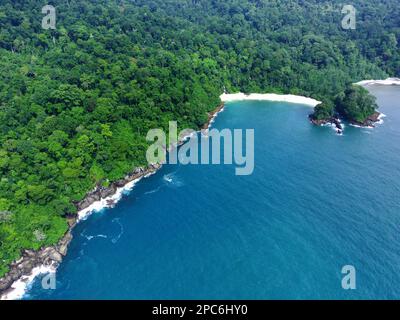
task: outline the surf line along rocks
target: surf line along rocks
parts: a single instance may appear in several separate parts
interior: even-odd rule
[[[311,114],[309,117],[309,120],[315,125],[320,126],[329,125],[333,125],[335,128],[337,133],[340,135],[342,134],[344,129],[342,123],[341,125],[340,119],[336,117],[332,117],[328,119],[324,119],[320,120],[314,119]]]
[[[78,221],[78,214],[67,218],[68,226],[68,230],[64,236],[56,245],[44,247],[37,251],[31,250],[23,250],[20,259],[11,264],[9,272],[0,279],[0,298],[6,298],[8,293],[13,290],[12,285],[18,280],[29,281],[29,277],[33,274],[34,269],[43,266],[50,270],[55,270],[62,261],[63,257],[67,255],[68,247],[73,238],[72,231]],[[157,164],[152,164],[147,168],[136,168],[133,172],[122,179],[114,182],[108,187],[97,186],[93,191],[89,192],[83,200],[74,204],[79,212],[87,208],[95,202],[113,195],[116,193],[117,189],[122,187],[132,181],[153,173],[157,171],[161,166]]]
[[[55,270],[62,261],[63,257],[67,254],[69,244],[72,240],[72,231],[78,221],[78,216],[76,215],[67,218],[69,229],[56,245],[44,247],[37,251],[31,250],[23,250],[20,259],[10,264],[9,272],[0,279],[0,299],[6,297],[9,292],[13,290],[12,286],[15,281],[31,276],[35,268],[42,266],[47,266]],[[88,193],[82,201],[74,204],[79,212],[87,208],[95,202],[115,194],[117,189],[123,187],[128,183],[132,181],[146,176],[146,175],[154,173],[160,169],[161,165],[157,164],[150,164],[147,169],[141,168],[137,168],[123,179],[117,181],[113,183],[108,187],[97,186],[96,189]],[[213,111],[208,114],[208,120],[203,128],[208,128],[219,112],[223,111],[224,105],[223,103]],[[180,145],[184,142],[180,140]],[[111,200],[108,204],[112,205]]]

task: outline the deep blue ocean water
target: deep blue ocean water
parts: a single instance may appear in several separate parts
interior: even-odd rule
[[[238,102],[228,104],[214,124],[213,128],[255,128],[255,171],[251,176],[235,176],[234,166],[218,165],[167,165],[155,175],[143,180],[113,208],[95,213],[76,227],[68,255],[57,270],[57,290],[43,290],[38,278],[25,298],[31,299],[341,299],[400,298],[400,87],[372,87],[382,111],[387,115],[383,124],[372,130],[346,126],[344,136],[338,136],[332,129],[312,126],[306,119],[312,108],[305,106],[271,102]],[[354,265],[357,273],[356,290],[343,291],[341,270],[344,265]]]

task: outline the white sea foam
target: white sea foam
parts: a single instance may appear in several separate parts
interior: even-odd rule
[[[354,124],[351,123],[350,126],[358,128],[369,129],[374,129],[374,127],[372,126],[362,126]]]
[[[374,123],[377,124],[383,124],[384,122],[383,118],[388,117],[385,114],[381,113],[378,118],[378,121]],[[355,124],[350,124],[350,126],[358,128],[369,129],[373,129],[376,127],[372,126],[362,126]]]
[[[380,114],[378,118],[378,121],[375,123],[379,124],[383,124],[384,122],[384,120],[383,119],[387,117],[385,114],[381,113]]]
[[[270,101],[283,102],[299,104],[308,105],[314,107],[322,103],[320,101],[307,97],[294,95],[266,94],[262,94],[252,93],[248,95],[243,93],[227,94],[225,93],[220,96],[221,101],[224,102],[256,100],[257,101]]]
[[[15,281],[8,292],[0,297],[0,300],[17,300],[22,299],[26,292],[29,288],[35,278],[41,274],[55,273],[57,268],[54,266],[48,266],[42,265],[33,269],[30,275],[26,276],[22,276],[19,280]],[[132,190],[135,185],[143,178],[141,177],[128,183],[124,186],[117,189],[115,194],[95,202],[88,207],[78,212],[77,217],[78,215],[77,222],[87,219],[92,213],[101,211],[105,208],[111,207],[121,199],[122,195]],[[90,240],[94,237],[108,237],[103,235],[98,235],[96,236],[87,236],[87,239]],[[148,177],[156,172],[152,172],[145,175],[144,177]]]
[[[81,236],[85,237],[86,239],[90,241],[91,240],[97,238],[102,238],[106,239],[109,237],[106,235],[101,234],[92,236],[93,235],[86,235],[82,233]]]
[[[0,300],[17,300],[22,299],[28,289],[36,277],[42,274],[55,273],[57,268],[53,266],[48,266],[42,265],[33,269],[30,275],[21,277],[21,278],[13,283],[10,289],[7,293],[0,296]],[[134,187],[143,177],[141,177],[128,183],[124,186],[117,189],[115,194],[95,202],[88,207],[78,212],[77,217],[77,222],[87,219],[91,214],[113,206],[121,199],[123,195],[131,191]],[[209,125],[206,131],[208,131],[218,114],[224,111],[224,107],[211,117]],[[123,234],[123,226],[120,225],[122,229],[120,234],[115,238],[111,240],[115,244]],[[92,239],[94,237],[101,237],[105,238],[108,236],[102,235],[98,235],[96,236],[87,236],[88,240]],[[157,170],[144,175],[145,179],[155,174]],[[191,138],[189,137],[196,133],[191,132],[186,138]],[[179,180],[175,183],[179,186],[182,184]]]
[[[122,224],[121,223],[119,218],[115,218],[111,221],[114,222],[112,223],[117,222],[120,228],[120,233],[110,241],[114,244],[116,244],[124,233],[124,229]]]
[[[340,136],[342,136],[345,128],[345,126],[341,120],[339,118],[338,121],[341,124],[342,128],[341,132],[339,132],[339,130],[336,125],[336,124],[329,122],[321,125],[323,126],[332,128],[332,130],[333,130]]]
[[[210,120],[207,128],[202,130],[201,131],[202,135],[203,135],[207,136],[212,125],[215,121],[218,115],[223,112],[225,111],[225,107],[224,107],[219,110],[219,111],[214,114]],[[223,101],[221,97],[221,101]]]
[[[150,191],[145,192],[144,194],[147,195],[155,193],[159,191],[160,189],[160,187],[157,187],[157,188]]]
[[[37,276],[44,274],[55,273],[57,269],[53,266],[46,266],[42,265],[34,268],[30,274],[26,276],[23,276],[19,279],[13,283],[9,291],[1,296],[0,300],[18,300],[22,299],[26,292],[29,287]]]
[[[132,181],[128,183],[124,186],[116,189],[116,193],[108,197],[103,198],[95,202],[88,207],[78,212],[78,222],[82,220],[86,220],[92,213],[101,211],[106,208],[109,208],[113,206],[121,199],[123,194],[132,190],[135,185],[142,179],[142,177]],[[147,177],[151,174],[148,174],[144,177]]]
[[[181,187],[185,184],[184,183],[180,177],[176,175],[176,172],[172,172],[163,176],[163,179],[166,185],[167,185],[174,188],[177,187]]]

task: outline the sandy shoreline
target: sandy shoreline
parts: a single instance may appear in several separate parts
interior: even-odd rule
[[[156,166],[150,166],[150,168],[142,169],[137,173],[137,169],[123,180],[116,183],[117,187],[112,188],[106,192],[106,196],[102,196],[98,199],[94,201],[92,199],[94,194],[98,193],[103,194],[103,190],[96,189],[88,193],[84,200],[81,201],[79,205],[86,202],[91,202],[78,211],[77,216],[69,221],[70,226],[68,232],[60,241],[57,245],[44,248],[36,253],[40,255],[44,252],[49,251],[58,253],[60,246],[67,248],[72,238],[71,232],[77,223],[88,218],[92,214],[107,208],[113,207],[122,197],[124,193],[131,191],[140,180],[156,173],[163,165]],[[314,99],[300,96],[290,95],[266,94],[254,94],[246,95],[242,93],[224,94],[220,96],[222,104],[209,114],[208,120],[200,130],[206,133],[214,122],[219,113],[224,112],[224,107],[227,102],[250,100],[286,102],[307,105],[313,107],[321,103]],[[43,263],[35,265],[30,272],[22,275],[12,283],[10,287],[0,292],[0,300],[17,300],[22,298],[35,278],[40,275],[50,273],[56,271],[61,261],[52,261],[50,258],[50,263],[45,264]],[[19,263],[15,262],[12,266],[16,268],[23,264],[24,255]],[[178,146],[182,145],[189,136],[183,138],[178,142]],[[66,256],[66,248],[64,253],[59,256]],[[177,146],[169,146],[168,151],[172,148]]]
[[[138,172],[135,171],[114,185],[105,197],[100,197],[100,199],[94,201],[90,200],[94,193],[98,193],[102,194],[102,190],[94,190],[87,195],[81,203],[89,201],[90,204],[79,210],[77,216],[70,221],[70,226],[68,232],[60,241],[57,245],[41,249],[40,252],[48,250],[59,250],[62,242],[63,247],[67,247],[72,239],[71,232],[75,226],[79,221],[87,219],[90,215],[103,209],[113,207],[122,197],[124,193],[131,191],[140,180],[156,173],[163,165],[151,166],[146,169],[142,169]],[[214,122],[219,113],[224,111],[225,103],[237,101],[268,101],[283,102],[306,105],[312,107],[314,107],[322,102],[308,97],[293,95],[265,94],[260,94],[254,93],[247,95],[243,93],[228,94],[224,93],[220,97],[222,104],[212,112],[209,115],[208,121],[203,126],[202,131],[206,132]],[[39,264],[34,266],[29,273],[21,275],[7,290],[0,291],[0,300],[16,300],[22,298],[33,281],[38,275],[52,272],[56,272],[58,266],[61,260],[53,264]],[[187,137],[178,142],[178,146],[183,144]],[[12,264],[18,267],[22,262]],[[64,249],[61,255],[65,256],[66,252]]]
[[[220,96],[222,102],[245,101],[264,101],[285,102],[290,103],[307,105],[313,107],[317,106],[317,105],[323,103],[315,99],[302,96],[292,95],[285,95],[266,93],[268,94],[262,94],[252,93],[247,95],[242,93],[227,94],[225,93]]]
[[[400,78],[387,78],[389,79],[381,80],[364,80],[356,83],[354,84],[362,86],[379,85],[383,85],[387,86],[387,85],[391,86],[400,85]]]

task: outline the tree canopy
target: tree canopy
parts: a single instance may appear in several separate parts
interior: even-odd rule
[[[376,98],[369,93],[365,88],[355,85],[349,85],[343,93],[339,95],[336,99],[337,110],[344,118],[355,122],[362,123],[369,117],[374,114],[378,106],[376,102]]]
[[[321,114],[329,114],[334,97],[345,90],[346,84],[360,80],[400,75],[399,25],[400,15],[398,0],[387,0],[378,4],[373,0],[352,0],[357,10],[357,30],[342,30],[341,1],[293,0],[223,0],[49,0],[1,0],[0,7],[0,276],[7,272],[9,263],[20,255],[22,249],[36,249],[56,242],[68,230],[65,216],[77,213],[73,202],[81,200],[97,184],[107,185],[111,181],[121,178],[135,167],[146,165],[145,154],[148,145],[145,139],[147,131],[154,128],[167,128],[169,120],[177,120],[180,128],[199,128],[207,121],[207,113],[220,104],[219,97],[225,87],[228,91],[292,93],[315,97],[325,102]],[[350,117],[363,117],[371,111],[363,105],[369,99],[358,89],[346,96],[353,98],[343,100],[343,110]],[[42,30],[42,7],[47,4],[54,5],[57,13],[56,29]],[[361,100],[361,108],[355,114],[346,106]]]

